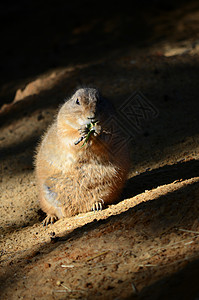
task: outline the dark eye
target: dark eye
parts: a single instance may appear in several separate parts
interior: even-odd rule
[[[76,99],[76,104],[79,105],[80,105],[79,99]]]

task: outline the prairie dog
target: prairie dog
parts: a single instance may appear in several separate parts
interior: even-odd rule
[[[111,120],[114,115],[114,110],[109,101],[103,98],[97,89],[91,88],[81,88],[76,91],[73,96],[64,103],[60,109],[55,120],[44,135],[38,148],[35,161],[37,182],[39,193],[39,199],[42,210],[48,214],[43,224],[51,223],[58,219],[93,210],[101,209],[105,205],[113,203],[118,199],[128,174],[130,162],[128,145],[124,145],[114,154],[114,141],[120,142],[122,135],[118,127],[113,130],[110,125]]]

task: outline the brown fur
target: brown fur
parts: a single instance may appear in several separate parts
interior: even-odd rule
[[[41,207],[47,214],[46,223],[55,219],[73,215],[91,210],[95,204],[97,208],[100,202],[105,205],[115,202],[118,198],[122,189],[128,173],[129,167],[129,152],[127,146],[123,146],[118,152],[113,154],[113,137],[120,138],[121,134],[119,130],[115,133],[111,132],[106,126],[107,119],[114,113],[108,101],[103,99],[97,90],[88,88],[77,90],[75,94],[61,107],[55,120],[44,136],[37,150],[36,161],[36,171],[39,193],[39,198]],[[84,140],[75,145],[76,142],[91,119],[100,121],[96,126],[95,134],[92,134],[87,143],[82,147]],[[80,104],[76,103],[77,98]]]

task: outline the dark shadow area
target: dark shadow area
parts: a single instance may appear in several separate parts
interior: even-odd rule
[[[151,171],[147,171],[128,180],[121,196],[121,201],[125,199],[130,198],[142,193],[146,190],[150,190],[159,186],[171,183],[175,181],[189,179],[195,177],[199,177],[199,160],[190,160],[192,161],[178,163],[173,165],[168,165]]]
[[[183,40],[189,33],[189,28],[184,32],[179,32],[178,23],[189,11],[194,10],[198,8],[198,2],[181,0],[176,1],[140,0],[142,1],[135,0],[130,3],[127,1],[103,1],[97,2],[93,6],[93,2],[89,0],[68,2],[62,0],[58,2],[50,1],[46,3],[42,1],[24,1],[22,0],[17,3],[12,1],[2,3],[0,7],[1,29],[1,47],[0,51],[1,59],[1,65],[0,69],[2,76],[0,80],[0,84],[3,88],[1,100],[1,104],[10,102],[13,98],[17,84],[22,86],[32,78],[50,69],[57,67],[61,67],[77,63],[86,62],[102,58],[113,51],[123,49],[128,46],[139,47],[144,47],[149,44],[166,39],[170,40],[175,39],[177,34],[179,40]],[[158,28],[158,23],[162,23],[162,27]],[[194,35],[196,36],[196,32],[190,31]]]
[[[25,148],[26,149],[30,149],[29,154],[29,162],[31,159],[32,163],[32,168],[33,166],[33,158],[36,147],[40,140],[40,136],[36,135],[32,135],[29,139],[23,140],[23,142],[16,144],[13,145],[9,147],[5,147],[1,149],[0,150],[0,160],[3,160],[11,156],[21,154],[19,153],[24,153]],[[32,157],[31,155],[32,153]],[[23,168],[23,165],[22,166]]]
[[[52,236],[51,242],[41,245],[35,249],[31,255],[26,253],[16,259],[13,257],[12,262],[13,268],[10,268],[6,274],[1,277],[1,287],[2,291],[6,288],[5,283],[9,276],[13,278],[13,274],[18,270],[50,253],[61,244],[68,242],[72,243],[74,241],[80,239],[85,233],[88,234],[96,230],[102,230],[110,226],[114,226],[114,224],[119,224],[114,231],[106,231],[106,240],[109,241],[109,235],[115,235],[118,229],[120,232],[123,227],[122,224],[124,224],[124,228],[133,231],[135,227],[137,231],[142,231],[144,226],[147,231],[153,233],[153,238],[158,237],[162,231],[162,236],[166,233],[171,232],[176,233],[178,228],[182,228],[189,229],[198,218],[199,208],[198,202],[196,202],[195,194],[198,193],[199,187],[199,183],[194,183],[181,188],[178,190],[159,197],[155,200],[142,203],[118,215],[112,216],[104,220],[94,221],[81,227],[76,229],[64,236]],[[190,268],[189,267],[183,271],[185,277],[189,276],[189,284],[193,284],[193,292],[195,292],[198,287],[197,281],[192,281],[192,274],[190,274]],[[136,221],[136,213],[140,211],[144,213],[144,218],[139,222]],[[138,275],[141,280],[143,274],[148,273],[146,269],[139,271]],[[167,278],[163,281],[159,281],[162,286],[161,294],[164,289],[165,281],[167,287]],[[159,283],[157,283],[150,288],[156,287]],[[15,279],[11,284],[15,284],[17,279]],[[194,266],[193,274],[195,274],[196,270]],[[174,277],[171,276],[171,282]],[[142,295],[146,295],[144,291]],[[144,225],[147,224],[148,228]],[[151,276],[151,272],[150,272],[149,276]],[[148,291],[146,288],[146,294]],[[198,264],[196,260],[196,265]]]
[[[199,258],[189,263],[180,271],[165,278],[148,287],[144,288],[144,290],[140,293],[138,297],[135,297],[135,294],[125,299],[127,300],[133,299],[152,300],[194,300],[198,299],[199,293],[198,281],[199,275]]]

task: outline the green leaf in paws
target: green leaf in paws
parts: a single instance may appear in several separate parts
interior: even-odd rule
[[[89,132],[88,132],[84,142],[82,146],[81,145],[81,149],[84,145],[85,146],[89,139],[91,135],[91,134],[95,132],[95,129],[92,129],[97,122],[92,122],[86,125],[88,126],[86,126],[89,130]]]

